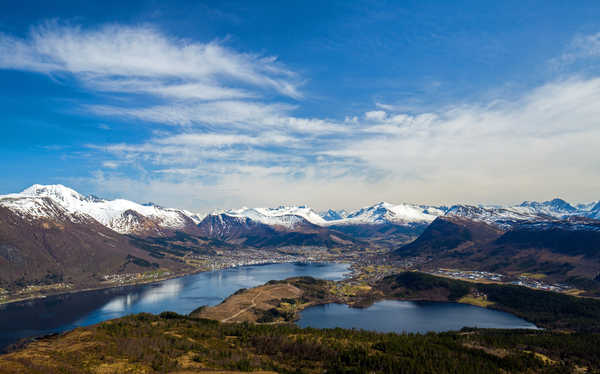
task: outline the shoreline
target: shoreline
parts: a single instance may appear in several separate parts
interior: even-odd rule
[[[299,327],[310,327],[310,325],[302,326],[298,324],[303,317],[303,313],[309,309],[331,305],[341,305],[351,309],[366,310],[378,303],[385,302],[404,302],[440,305],[449,304],[482,309],[495,313],[507,314],[528,323],[528,326],[516,327],[514,329],[544,330],[530,319],[505,310],[478,305],[460,300],[441,299],[424,295],[413,297],[400,297],[380,292],[371,293],[372,289],[352,296],[337,295],[331,291],[333,286],[342,281],[331,281],[302,277],[294,277],[283,280],[267,282],[261,285],[248,289],[241,289],[231,294],[219,304],[211,306],[202,306],[187,315],[194,318],[204,318],[218,321],[222,323],[241,323],[245,322],[268,325],[274,325],[292,323]],[[314,290],[325,291],[315,293]],[[504,327],[509,329],[513,327]]]
[[[45,299],[51,297],[96,291],[139,286],[157,283],[164,281],[183,277],[209,271],[212,270],[198,270],[193,272],[176,274],[165,277],[149,280],[117,285],[110,285],[77,289],[73,289],[66,291],[41,295],[34,295],[22,298],[4,301],[0,301],[0,309],[5,306],[39,300]]]
[[[217,269],[194,269],[194,271],[174,274],[165,277],[149,280],[142,280],[137,282],[124,284],[82,288],[41,295],[33,295],[26,297],[15,299],[0,301],[0,310],[6,306],[29,302],[42,300],[47,298],[73,294],[122,288],[140,286],[153,284],[169,280],[181,278],[192,275],[208,272],[215,272],[243,267],[290,263],[306,264],[311,263],[348,263],[348,262],[332,260],[334,261],[286,261],[276,262],[278,261],[228,266]]]

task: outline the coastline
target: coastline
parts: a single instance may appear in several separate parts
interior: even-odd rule
[[[136,282],[121,284],[101,285],[97,287],[90,287],[73,289],[40,295],[33,295],[21,298],[8,300],[4,301],[0,301],[0,308],[8,305],[27,302],[44,299],[50,297],[96,291],[137,286],[152,284],[172,279],[178,278],[213,270],[199,270],[197,269],[191,272],[172,274],[168,276],[149,280],[141,280]]]
[[[100,285],[96,287],[91,287],[63,290],[55,292],[51,292],[46,294],[37,294],[15,299],[3,300],[0,301],[0,309],[6,306],[40,300],[50,297],[96,291],[139,286],[154,284],[168,280],[175,279],[206,272],[214,272],[248,266],[255,266],[275,264],[290,263],[308,264],[309,263],[349,263],[345,261],[329,260],[325,261],[305,260],[299,260],[297,261],[276,261],[242,264],[238,264],[212,269],[201,269],[197,268],[190,272],[171,273],[170,275],[149,280],[142,280],[124,284],[114,284]]]

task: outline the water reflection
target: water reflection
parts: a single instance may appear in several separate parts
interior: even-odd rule
[[[240,288],[248,288],[260,285],[270,280],[306,275],[325,279],[340,280],[348,271],[348,264],[278,264],[251,266],[213,272],[201,273],[153,284],[63,295],[20,303],[6,305],[0,311],[0,349],[22,337],[34,336],[63,331],[134,313],[146,312],[155,314],[168,310],[183,314],[189,313],[201,305],[215,305]]]
[[[452,303],[420,302],[386,300],[377,303],[366,309],[351,308],[346,305],[332,304],[312,307],[303,311],[298,324],[302,327],[331,328],[337,327],[348,328],[356,328],[384,332],[396,332],[423,333],[431,331],[440,332],[440,331],[459,330],[464,327],[536,329],[536,326],[511,314],[464,304]]]
[[[150,290],[148,290],[142,293],[140,302],[144,304],[152,304],[157,303],[170,298],[175,298],[181,291],[183,287],[182,281],[178,279],[173,279],[175,280],[170,280],[162,284],[158,287]]]

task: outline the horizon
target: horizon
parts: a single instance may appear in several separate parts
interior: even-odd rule
[[[118,196],[110,199],[102,196],[98,196],[90,193],[83,193],[71,187],[61,184],[42,184],[36,183],[18,191],[5,194],[0,194],[1,197],[13,194],[20,194],[33,187],[51,187],[55,186],[62,187],[73,190],[84,197],[95,197],[107,201],[123,199],[128,200],[141,205],[152,205],[170,209],[176,209],[185,210],[194,214],[204,214],[209,215],[216,212],[223,212],[247,209],[275,209],[285,207],[289,208],[294,207],[301,208],[303,207],[308,208],[320,214],[323,214],[330,210],[337,212],[344,210],[349,213],[381,204],[426,206],[436,208],[451,208],[455,206],[474,206],[484,208],[516,207],[526,203],[549,203],[555,200],[563,201],[577,209],[581,206],[586,205],[592,207],[600,202],[600,200],[596,200],[585,202],[575,202],[566,200],[560,197],[556,197],[545,201],[539,200],[526,200],[515,203],[503,205],[481,203],[471,204],[460,202],[449,202],[445,204],[431,204],[419,202],[403,202],[379,200],[367,205],[350,207],[317,209],[307,204],[298,204],[294,205],[286,204],[276,204],[269,206],[250,206],[244,205],[236,207],[224,207],[201,211],[197,211],[191,210],[185,207],[175,206],[167,206],[158,202],[130,200]]]
[[[589,0],[573,5],[537,1],[484,4],[474,1],[394,4],[376,1],[285,4],[266,1],[251,5],[235,1],[224,3],[174,1],[158,6],[153,0],[81,4],[70,0],[57,5],[40,2],[5,5],[0,16],[0,108],[4,115],[0,152],[1,194],[15,193],[35,183],[60,184],[98,196],[156,203],[202,213],[225,207],[307,205],[319,211],[367,207],[375,201],[402,201],[435,206],[456,204],[517,205],[525,201],[548,201],[558,196],[574,205],[598,201],[600,188],[600,120],[600,5]]]

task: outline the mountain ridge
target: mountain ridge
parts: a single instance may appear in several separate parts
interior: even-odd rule
[[[439,217],[461,217],[494,225],[505,230],[525,222],[563,220],[571,217],[600,218],[600,202],[575,206],[559,198],[543,202],[525,201],[518,205],[506,206],[491,206],[459,204],[450,207],[412,204],[394,204],[382,202],[354,210],[329,210],[319,213],[306,205],[294,206],[280,206],[276,208],[248,208],[217,210],[205,215],[181,209],[167,208],[152,203],[142,204],[124,199],[107,200],[91,195],[85,196],[70,188],[62,185],[46,185],[34,184],[21,192],[0,196],[0,205],[12,210],[26,218],[51,218],[57,213],[54,205],[63,207],[72,220],[80,220],[86,216],[121,234],[162,237],[172,235],[177,231],[200,235],[208,233],[205,227],[218,223],[213,218],[217,216],[244,218],[281,230],[293,231],[305,231],[311,225],[346,232],[361,232],[365,234],[386,231],[372,226],[405,226],[405,233],[415,235],[422,233],[425,227]],[[229,224],[246,224],[245,220],[229,220]],[[48,204],[49,198],[54,204]]]

